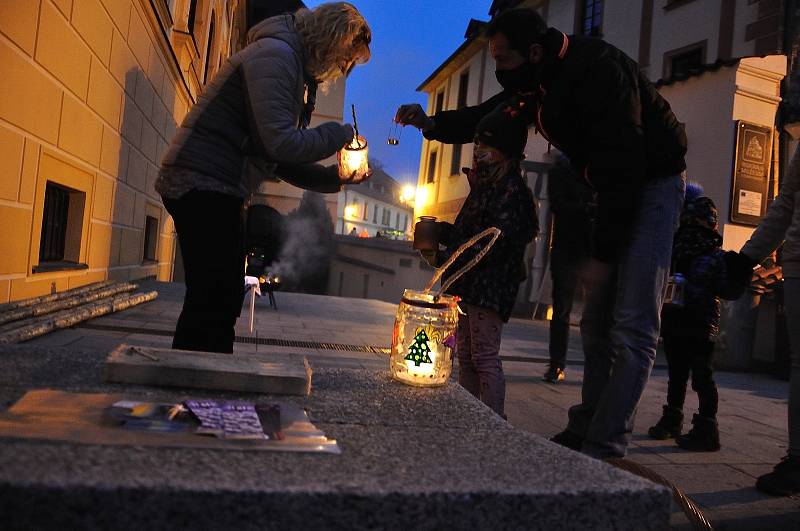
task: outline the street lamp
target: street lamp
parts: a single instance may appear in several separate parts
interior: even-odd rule
[[[409,204],[413,202],[416,196],[416,188],[412,185],[405,185],[402,190],[400,198],[402,202]]]

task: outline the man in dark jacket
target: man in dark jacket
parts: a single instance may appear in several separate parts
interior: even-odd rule
[[[587,270],[589,290],[581,326],[586,361],[581,403],[571,409],[568,428],[553,440],[596,457],[624,456],[632,429],[635,411],[653,365],[660,324],[659,314],[670,263],[672,240],[683,198],[686,143],[686,134],[667,103],[630,58],[613,46],[598,39],[568,36],[553,28],[547,29],[540,15],[531,9],[513,9],[498,14],[487,29],[491,51],[496,63],[496,75],[505,91],[479,106],[427,116],[418,105],[404,105],[398,110],[396,121],[421,128],[428,139],[449,143],[465,143],[471,138],[479,118],[501,104],[519,113],[570,160],[596,192],[598,199],[595,235]]]

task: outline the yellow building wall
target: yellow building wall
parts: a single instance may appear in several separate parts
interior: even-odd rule
[[[147,0],[1,0],[0,5],[0,303],[108,279],[128,280],[149,277],[170,280],[175,248],[174,228],[154,186],[160,159],[178,124],[194,101],[188,78],[202,78],[194,65],[193,77],[181,70],[175,58],[186,54],[176,46],[176,28],[189,3],[181,0],[173,4],[177,12],[170,15],[167,1],[159,5],[160,15]],[[85,194],[83,202],[69,206],[81,209],[79,243],[73,234],[71,257],[86,268],[37,273],[45,191],[48,180]],[[144,227],[147,214],[158,219],[156,261],[144,261]],[[197,10],[207,29],[213,10],[226,16],[225,2],[205,0]],[[206,29],[199,28],[196,48],[205,52]],[[227,53],[227,46],[214,46],[218,53]],[[217,20],[217,28],[227,26],[227,20]]]

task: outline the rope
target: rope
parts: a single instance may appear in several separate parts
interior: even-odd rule
[[[453,254],[436,272],[432,279],[423,291],[423,294],[428,294],[435,284],[441,277],[446,270],[451,266],[460,255],[480,240],[491,234],[492,238],[489,242],[487,246],[483,249],[472,259],[452,276],[448,280],[433,298],[438,299],[450,285],[477,264],[488,252],[502,233],[499,228],[491,227],[476,235],[459,247]]]
[[[672,491],[673,498],[680,507],[695,529],[699,531],[713,531],[713,527],[700,508],[679,489],[673,484],[665,478],[654,471],[642,465],[632,461],[620,458],[607,459],[606,462],[618,468],[666,487]]]

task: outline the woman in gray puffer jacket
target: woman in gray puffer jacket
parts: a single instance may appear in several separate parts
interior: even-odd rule
[[[337,192],[341,184],[335,167],[326,168],[315,163],[331,156],[353,140],[352,126],[330,122],[308,129],[318,83],[328,83],[350,72],[355,64],[368,61],[371,32],[362,15],[350,3],[336,2],[264,20],[249,31],[247,47],[228,59],[182,122],[164,157],[156,187],[174,221],[185,267],[186,295],[174,336],[173,348],[200,351],[233,352],[234,326],[242,305],[244,265],[243,204],[262,179],[278,176],[298,186],[325,192]]]

